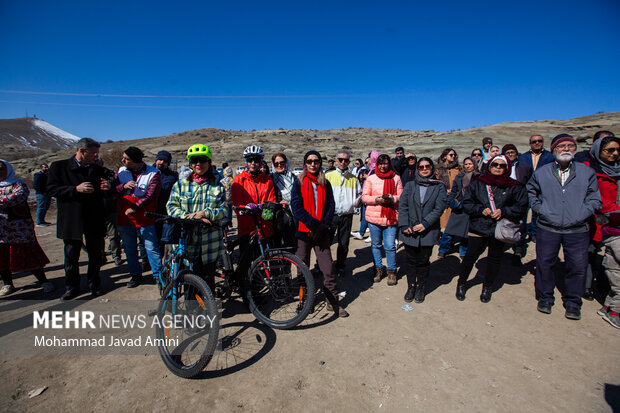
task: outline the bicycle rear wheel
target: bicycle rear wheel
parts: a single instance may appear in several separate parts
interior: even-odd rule
[[[169,284],[164,292],[157,312],[158,322],[156,326],[159,353],[166,367],[176,375],[185,378],[191,378],[201,372],[211,359],[215,351],[219,332],[219,319],[216,302],[211,291],[203,279],[193,274],[181,274],[178,279],[176,293],[173,289],[174,283]],[[172,297],[176,294],[176,302]]]
[[[313,304],[315,292],[314,280],[309,269],[299,258],[289,252],[268,252],[266,256],[257,258],[252,264],[248,273],[248,286],[247,293],[250,309],[258,320],[275,329],[288,329],[297,325],[306,318]]]

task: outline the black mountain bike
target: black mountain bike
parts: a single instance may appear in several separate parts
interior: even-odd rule
[[[283,207],[278,203],[268,202],[262,205],[262,209],[254,209],[232,207],[242,215],[253,216],[256,230],[235,240],[230,239],[225,229],[222,232],[225,247],[219,270],[219,279],[216,283],[216,296],[227,299],[237,287],[242,297],[246,299],[251,311],[259,321],[275,329],[289,329],[297,325],[306,318],[314,304],[315,292],[314,278],[306,265],[287,248],[270,248],[268,241],[263,235],[260,227],[259,216],[267,220],[272,219],[274,212]],[[260,250],[260,254],[250,265],[246,278],[241,281],[242,286],[235,286],[233,280],[235,268],[233,263],[235,250],[244,239],[248,239],[251,250]]]
[[[183,219],[148,212],[144,215],[157,218],[157,221],[172,224],[179,235],[178,245],[167,245],[158,287],[162,296],[155,315],[157,317],[156,332],[159,353],[166,367],[177,376],[191,378],[201,372],[211,359],[216,349],[219,331],[219,318],[216,301],[211,290],[203,279],[193,273],[191,259],[187,255],[187,239],[193,227],[208,226],[200,220]]]

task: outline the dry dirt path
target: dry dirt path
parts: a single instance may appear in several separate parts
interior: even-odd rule
[[[433,257],[430,292],[423,304],[412,303],[413,311],[401,310],[406,285],[402,277],[397,286],[388,287],[384,281],[373,285],[370,245],[352,238],[349,259],[351,269],[341,283],[350,318],[333,320],[321,305],[301,329],[277,332],[255,322],[251,314],[236,314],[241,306],[233,302],[225,303],[222,336],[225,346],[198,380],[183,380],[169,373],[158,356],[0,356],[0,370],[4,381],[0,391],[0,410],[5,411],[237,411],[422,411],[609,412],[620,404],[620,334],[596,314],[599,302],[584,302],[581,321],[567,321],[559,304],[549,316],[536,311],[533,276],[535,255],[531,246],[521,267],[513,266],[507,253],[502,268],[502,284],[487,305],[479,302],[480,284],[474,285],[461,303],[454,296],[459,258],[456,253],[436,262],[436,248]],[[126,266],[117,267],[109,263],[102,268],[106,300],[156,299],[155,286],[145,284],[131,291],[123,286],[128,279]],[[63,285],[62,246],[53,227],[37,229],[40,242],[51,259],[47,273],[59,290]],[[43,299],[31,275],[22,275],[14,281],[19,289],[10,299]],[[42,394],[29,400],[28,391],[44,385],[49,388]],[[398,249],[399,278],[404,276],[404,250]],[[55,304],[59,291],[50,303]]]

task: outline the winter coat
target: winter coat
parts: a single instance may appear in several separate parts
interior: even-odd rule
[[[491,207],[486,183],[478,179],[474,179],[470,184],[467,189],[463,202],[463,209],[469,216],[469,232],[483,236],[494,236],[496,224],[496,220],[488,216],[482,214],[483,210]],[[501,218],[506,218],[516,223],[522,219],[527,207],[527,194],[524,185],[517,185],[504,188],[500,188],[496,186],[491,186],[496,209],[501,209]]]
[[[399,238],[407,245],[415,247],[424,246],[433,246],[439,241],[440,235],[439,219],[445,209],[447,200],[447,195],[444,183],[428,186],[423,201],[420,198],[420,187],[416,181],[410,181],[406,185],[400,197],[399,206],[398,222],[399,230]],[[414,232],[410,235],[403,234],[402,231],[421,223],[426,229],[422,232]]]
[[[362,202],[367,205],[366,212],[366,220],[370,223],[381,226],[386,226],[388,223],[388,219],[381,216],[381,205],[375,202],[375,198],[382,196],[383,192],[384,180],[373,174],[374,175],[369,175],[364,184],[362,195]],[[400,196],[403,190],[402,184],[399,175],[394,176],[396,194],[394,197],[394,207],[396,211],[396,218],[398,221],[398,204]]]
[[[33,179],[33,189],[35,190],[36,194],[46,194],[46,190],[48,174],[43,172],[44,171],[40,171],[36,173],[35,172]]]
[[[600,192],[598,187],[596,175],[593,169],[579,162],[572,162],[570,166],[570,175],[562,187],[555,162],[536,169],[527,186],[527,190],[529,198],[529,204],[533,211],[539,215],[537,222],[538,227],[557,233],[576,233],[589,232],[588,221],[602,205]]]
[[[533,169],[531,165],[518,160],[512,165],[512,169],[514,173],[514,177],[511,173],[512,178],[518,181],[523,185],[526,185],[530,178],[533,173]]]
[[[234,206],[243,207],[248,204],[262,204],[267,201],[276,202],[275,187],[272,179],[264,174],[260,173],[254,178],[248,171],[244,171],[234,177],[231,189],[232,202]],[[240,215],[237,212],[238,226],[238,235],[241,236],[252,232],[255,228],[254,217],[247,215]],[[273,227],[271,221],[265,221],[259,218],[263,233],[266,238],[273,234]]]
[[[461,195],[461,191],[463,186],[463,177],[466,175],[463,173],[456,176],[453,183],[452,189],[447,197],[446,207],[451,207],[450,216],[445,228],[446,233],[454,236],[466,238],[468,236],[469,224],[469,216],[464,212],[462,204],[464,196]]]
[[[353,214],[354,210],[359,204],[361,196],[362,187],[358,180],[358,178],[347,170],[343,173],[340,169],[335,169],[337,170],[328,172],[325,176],[331,185],[336,206],[335,214],[340,215]]]
[[[89,234],[103,237],[105,233],[105,219],[104,196],[112,196],[111,192],[100,190],[101,179],[107,179],[104,168],[93,163],[87,167],[80,167],[76,160],[75,155],[68,159],[53,162],[49,168],[47,190],[49,195],[56,197],[58,209],[57,230],[57,237],[64,240],[82,240],[83,234]],[[94,192],[89,194],[77,192],[76,187],[83,182],[90,182],[93,186]]]
[[[331,184],[326,179],[325,186],[325,204],[323,210],[323,216],[320,221],[312,216],[304,207],[304,203],[301,191],[301,184],[298,178],[293,183],[291,194],[291,201],[290,205],[294,218],[295,218],[296,238],[307,240],[308,238],[308,234],[298,230],[299,225],[298,224],[300,220],[310,231],[314,231],[318,227],[320,223],[330,226],[334,215],[335,205]]]
[[[540,167],[555,161],[553,154],[549,151],[544,148],[538,162],[536,169],[539,169]],[[521,162],[523,162],[531,166],[534,171],[532,158],[532,154],[531,150],[520,155],[518,159]]]
[[[157,203],[156,212],[162,214],[166,214],[166,206],[170,196],[173,187],[179,179],[179,173],[168,168],[164,169],[160,171],[161,188],[157,199]]]

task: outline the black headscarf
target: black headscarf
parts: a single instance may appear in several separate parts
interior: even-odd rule
[[[431,177],[435,176],[436,170],[435,165],[431,159],[427,157],[423,157],[417,160],[416,166],[420,165],[421,161],[428,161],[431,166],[431,173],[429,177],[423,177],[419,174],[419,170],[416,169],[415,174],[415,181],[418,185],[427,187],[432,185],[436,185],[444,182],[440,180],[434,179]]]

